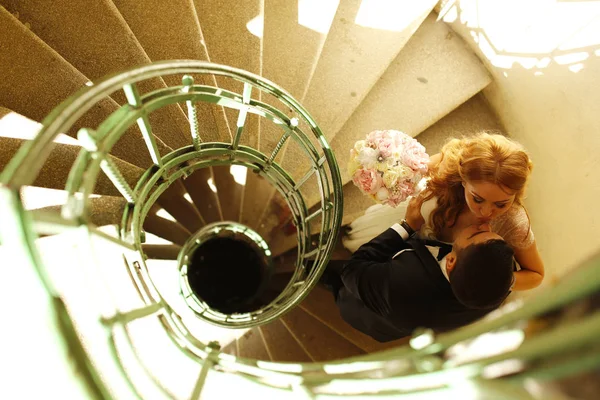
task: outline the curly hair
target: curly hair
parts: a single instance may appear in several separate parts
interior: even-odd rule
[[[430,217],[430,223],[436,236],[440,236],[446,225],[454,226],[466,203],[464,193],[463,182],[489,182],[511,190],[515,192],[515,203],[522,206],[522,201],[526,185],[532,170],[533,166],[528,154],[520,144],[502,135],[483,132],[473,137],[458,139],[452,139],[444,145],[441,151],[442,158],[438,164],[431,169],[425,199],[437,197],[437,204]]]

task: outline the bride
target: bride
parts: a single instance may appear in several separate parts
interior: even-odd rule
[[[439,153],[430,158],[427,188],[416,200],[404,203],[395,208],[378,204],[367,209],[365,215],[357,219],[350,225],[351,229],[343,239],[344,246],[353,252],[394,223],[404,218],[408,208],[418,207],[425,222],[418,233],[419,237],[439,240],[451,243],[456,233],[466,226],[478,223],[489,223],[493,232],[499,234],[515,250],[515,258],[522,269],[516,272],[513,290],[527,290],[539,286],[543,279],[544,267],[536,245],[528,214],[522,202],[525,188],[532,169],[532,162],[521,145],[501,135],[482,133],[474,137],[450,140]]]

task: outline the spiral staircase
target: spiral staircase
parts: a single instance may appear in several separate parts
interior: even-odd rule
[[[561,307],[583,307],[600,286],[598,261],[592,260],[550,292],[544,292],[522,307],[513,303],[483,322],[443,335],[418,330],[411,339],[382,344],[352,329],[340,318],[330,293],[317,282],[329,257],[347,257],[339,243],[339,227],[350,222],[370,204],[351,184],[344,167],[350,146],[370,130],[392,126],[417,137],[433,153],[449,135],[501,127],[479,93],[491,81],[483,65],[443,22],[436,22],[435,2],[301,1],[266,0],[247,2],[178,0],[174,2],[106,0],[82,3],[0,0],[0,171],[0,256],[9,275],[0,288],[8,329],[3,333],[1,373],[12,376],[1,392],[12,399],[56,394],[68,398],[224,398],[245,396],[325,398],[342,395],[415,397],[532,398],[522,382],[552,380],[597,367],[600,354],[595,338],[600,330],[599,315],[586,311],[576,323],[559,318]],[[222,312],[191,286],[195,252],[214,238],[228,238],[250,244],[261,259],[260,284],[230,312]],[[236,265],[209,288],[248,287],[251,279]],[[524,331],[524,322],[554,310],[554,323]],[[486,336],[486,351],[470,354]],[[38,377],[35,384],[25,382],[32,375]]]

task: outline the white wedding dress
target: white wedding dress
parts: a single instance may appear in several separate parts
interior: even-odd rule
[[[395,208],[386,205],[376,204],[370,207],[366,210],[364,215],[358,218],[349,225],[350,229],[342,238],[343,244],[349,251],[354,252],[363,244],[369,241],[390,227],[395,223],[398,223],[404,219],[410,198]],[[421,209],[421,214],[427,222],[436,204],[436,199],[432,198],[423,203]],[[432,229],[426,222],[416,236],[423,238],[434,238]]]

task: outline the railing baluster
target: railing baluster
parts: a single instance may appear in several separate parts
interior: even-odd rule
[[[122,195],[126,198],[129,203],[135,203],[135,196],[132,189],[128,184],[118,168],[112,159],[105,155],[101,161],[101,167],[104,172],[109,178]]]
[[[152,160],[157,166],[162,167],[162,161],[152,130],[147,113],[144,111],[141,117],[136,120],[144,139]],[[123,90],[130,105],[136,108],[140,108],[142,104],[140,95],[136,85],[132,84],[127,84],[123,86]]]
[[[270,156],[267,162],[267,165],[271,165],[279,152],[280,152],[290,135],[290,131],[286,131],[282,136]]]
[[[316,248],[308,253],[307,252],[304,256],[305,258],[309,258],[317,254],[323,248],[318,247]]]
[[[198,151],[202,142],[199,131],[199,127],[197,115],[197,111],[194,104],[191,100],[187,100],[186,103],[188,112],[188,116],[193,143],[194,149]],[[185,93],[189,93],[190,90],[194,83],[193,76],[185,75],[182,79],[182,83],[185,87],[181,90]]]
[[[85,225],[86,228],[90,233],[123,247],[129,250],[133,251],[137,251],[137,248],[132,244],[122,240],[114,237],[100,230],[97,227],[89,225]]]
[[[111,325],[116,323],[120,323],[124,325],[134,320],[146,317],[156,313],[163,309],[163,304],[159,302],[160,303],[153,303],[149,305],[123,313],[118,313],[110,317],[106,318],[102,318],[102,322],[107,325]]]
[[[294,189],[294,191],[298,191],[300,187],[309,180],[311,176],[315,174],[317,170],[313,168],[307,172],[300,180],[299,182],[295,184]]]
[[[210,349],[209,353],[203,363],[201,369],[198,379],[195,385],[192,393],[189,400],[199,400],[201,395],[202,390],[204,386],[209,369],[210,369],[214,366],[215,362],[213,359],[213,354],[218,353],[220,346],[218,342],[211,342],[206,346]]]
[[[319,208],[319,209],[311,214],[307,217],[306,216],[305,222],[309,222],[316,217],[321,214],[322,214],[323,210],[323,208]]]
[[[327,159],[326,158],[324,154],[318,161],[317,163],[318,167],[320,167],[325,163]]]
[[[94,158],[101,157],[100,164],[101,168],[117,189],[129,203],[135,203],[135,194],[112,159],[108,155],[99,153],[96,142],[95,132],[90,129],[85,128],[81,128],[78,132],[77,136],[82,145]]]
[[[235,136],[232,145],[233,150],[237,150],[241,137],[246,120],[248,111],[247,107],[240,108],[237,124],[237,128]],[[252,88],[250,84],[244,82],[244,87],[242,96],[242,100],[243,104],[247,105],[250,103],[250,99]]]

